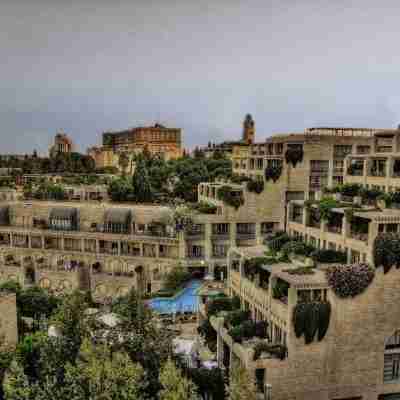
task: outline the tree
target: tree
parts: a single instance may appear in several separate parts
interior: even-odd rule
[[[57,311],[52,320],[55,325],[58,329],[62,337],[69,341],[70,345],[70,357],[71,361],[74,361],[82,343],[82,339],[87,335],[87,325],[83,319],[84,312],[88,307],[87,298],[84,292],[74,291],[73,293],[65,297],[62,304]]]
[[[13,358],[13,351],[5,345],[2,338],[0,338],[0,399],[2,400],[4,399],[3,384],[5,376],[5,374],[11,363]]]
[[[133,193],[136,201],[140,203],[152,202],[154,197],[147,169],[145,163],[145,159],[139,158],[136,164],[135,171],[132,179]]]
[[[257,400],[257,393],[256,388],[253,377],[251,377],[246,368],[238,365],[234,365],[231,369],[231,376],[229,390],[229,400]]]
[[[96,345],[88,341],[84,341],[81,350],[77,364],[77,371],[74,375],[83,378],[85,391],[90,399],[102,399],[139,400],[141,391],[143,386],[144,375],[142,367],[138,364],[134,364],[126,353],[122,352],[111,353],[110,348],[106,345],[102,344]]]
[[[159,398],[161,400],[195,400],[199,398],[196,394],[195,385],[191,381],[184,377],[181,371],[177,369],[177,368],[170,358],[163,366],[160,375],[160,381],[162,388]]]
[[[120,167],[122,170],[122,174],[124,175],[126,174],[126,170],[129,164],[129,158],[127,154],[127,153],[124,152],[120,154],[119,157],[118,163]]]
[[[30,385],[27,377],[24,372],[23,368],[16,362],[12,362],[12,363],[9,369],[6,373],[3,386],[4,388],[5,400],[31,400],[32,398],[33,391]]]

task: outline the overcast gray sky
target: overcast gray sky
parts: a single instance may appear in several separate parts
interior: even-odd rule
[[[101,131],[157,122],[183,128],[185,144],[191,146],[240,136],[242,119],[246,113],[252,113],[256,123],[257,140],[261,140],[275,132],[301,131],[306,127],[322,125],[376,127],[395,127],[400,121],[400,53],[397,47],[400,40],[400,0],[390,0],[97,0],[0,0],[0,152],[31,152],[34,147],[44,152],[56,130],[61,129],[70,134],[82,151],[89,145],[101,143]]]

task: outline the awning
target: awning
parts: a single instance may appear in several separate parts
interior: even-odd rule
[[[77,215],[77,209],[75,208],[63,208],[59,207],[57,208],[52,208],[50,214],[50,219],[73,220],[76,219]]]
[[[130,209],[107,209],[105,213],[104,220],[105,224],[111,223],[114,224],[122,224],[126,225],[130,223],[131,222],[132,214]]]

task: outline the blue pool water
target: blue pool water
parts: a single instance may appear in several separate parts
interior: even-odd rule
[[[198,297],[196,293],[202,282],[198,280],[193,280],[176,296],[172,298],[155,298],[149,301],[148,304],[152,309],[162,314],[171,314],[177,312],[196,312],[198,308]]]

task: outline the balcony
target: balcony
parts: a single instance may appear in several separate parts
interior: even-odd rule
[[[239,233],[238,231],[237,236],[237,240],[255,240],[256,238],[255,232]]]
[[[340,226],[330,225],[326,225],[326,231],[330,233],[337,234],[342,234],[342,227]]]
[[[350,232],[350,237],[353,239],[365,242],[365,244],[367,244],[368,238],[368,233],[356,232]]]

